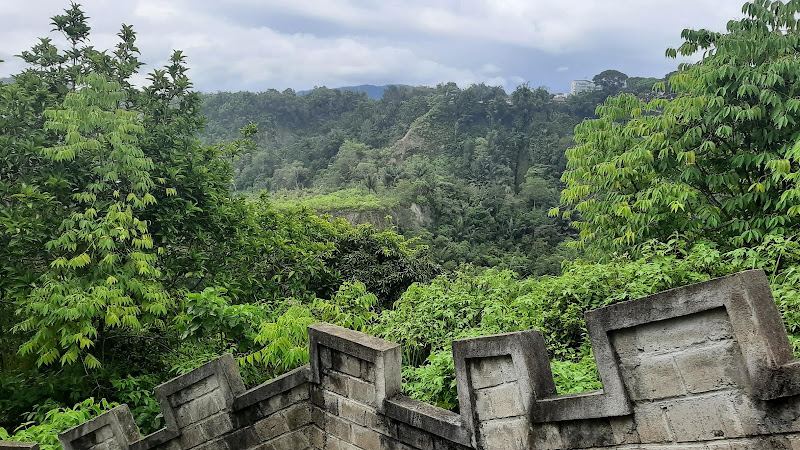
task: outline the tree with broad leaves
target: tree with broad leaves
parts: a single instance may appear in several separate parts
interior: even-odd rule
[[[576,128],[576,147],[567,151],[568,169],[562,177],[567,186],[562,195],[565,217],[571,217],[580,232],[579,244],[603,253],[635,246],[649,239],[664,239],[678,231],[691,240],[712,240],[723,248],[758,245],[766,236],[797,233],[800,222],[800,54],[800,0],[779,1],[759,0],[743,5],[744,18],[728,22],[726,32],[687,29],[682,32],[683,45],[666,51],[668,57],[689,56],[702,51],[700,62],[680,64],[679,71],[668,79],[673,99],[662,98],[644,102],[629,94],[608,99],[598,110],[599,119],[585,121]]]

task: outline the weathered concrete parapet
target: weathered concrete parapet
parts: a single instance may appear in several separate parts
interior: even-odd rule
[[[421,450],[468,449],[515,450],[569,448],[720,448],[800,449],[800,364],[794,357],[763,271],[750,271],[587,312],[587,326],[603,387],[602,391],[566,396],[557,396],[543,338],[537,330],[454,341],[453,346],[460,410],[457,414],[401,396],[400,346],[359,332],[321,323],[309,328],[310,364],[246,391],[233,358],[228,355],[156,388],[167,427],[141,439],[128,410],[124,405],[60,435],[65,450],[219,450],[360,449]],[[34,448],[0,442],[0,448]]]
[[[312,381],[318,384],[325,380],[332,382],[325,387],[340,391],[343,395],[354,398],[360,398],[367,404],[374,406],[379,412],[383,412],[385,400],[399,394],[401,390],[401,350],[399,345],[362,333],[324,323],[309,326],[309,344]],[[336,373],[350,376],[338,377]]]
[[[545,344],[539,331],[527,331],[453,341],[453,352],[462,421],[473,438],[472,445],[477,448],[497,448],[502,442],[503,448],[528,448],[528,423],[538,415],[537,399],[555,396],[556,390],[551,372]]]
[[[796,448],[800,443],[800,408],[798,363],[794,359],[782,320],[773,299],[763,271],[748,271],[734,275],[688,286],[586,312],[586,322],[603,385],[604,401],[598,403],[598,410],[577,411],[569,402],[597,394],[590,393],[577,396],[558,396],[537,401],[546,406],[532,422],[530,448],[588,448],[605,446],[652,445],[661,448],[685,448],[691,443],[713,444],[725,448]],[[625,408],[631,412],[625,414],[616,413]]]
[[[155,393],[159,401],[165,421],[166,427],[148,436],[141,438],[132,416],[126,405],[122,405],[96,418],[62,433],[59,438],[64,450],[75,450],[117,448],[123,450],[141,450],[155,448],[162,444],[175,441],[180,443],[181,448],[190,448],[213,439],[232,430],[233,425],[226,412],[231,409],[234,399],[243,393],[245,389],[235,361],[230,355],[226,355],[193,371],[158,386]]]
[[[749,380],[749,387],[757,398],[767,400],[800,394],[800,361],[795,360],[780,314],[776,307],[765,274],[760,270],[752,270],[730,276],[667,291],[646,297],[587,312],[586,316],[592,336],[599,334],[608,335],[615,331],[678,318],[690,320],[693,315],[706,315],[713,311],[727,316],[711,323],[719,324],[719,320],[730,323],[730,330],[741,351]],[[685,323],[673,322],[673,329],[692,328]],[[706,332],[721,331],[716,327],[710,327],[700,324]],[[654,340],[660,340],[659,333],[655,333]],[[729,325],[718,325],[727,329]],[[597,347],[595,353],[597,359]]]
[[[0,450],[39,450],[39,445],[35,443],[12,442],[0,441]]]
[[[322,448],[347,449],[461,449],[470,447],[470,437],[457,414],[401,396],[401,354],[399,345],[355,331],[327,324],[318,324],[309,327],[311,378],[314,385],[311,390],[312,414],[321,432]]]

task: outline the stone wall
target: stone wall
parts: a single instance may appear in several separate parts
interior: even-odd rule
[[[126,406],[121,406],[59,436],[65,450],[158,449],[178,450],[389,449],[415,450],[464,449],[614,448],[625,449],[800,449],[800,362],[795,360],[765,276],[762,271],[750,271],[587,312],[587,326],[604,389],[600,391],[568,396],[557,396],[543,338],[537,330],[455,341],[453,345],[460,409],[460,415],[401,396],[400,348],[396,344],[324,323],[309,327],[311,364],[247,391],[232,356],[226,356],[159,386],[156,391],[166,419],[166,428],[141,438]],[[0,449],[33,448],[2,445]]]

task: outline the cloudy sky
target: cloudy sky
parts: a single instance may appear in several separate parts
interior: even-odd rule
[[[186,51],[194,85],[201,91],[233,90],[300,89],[366,84],[392,84],[431,85],[452,80],[461,85],[482,82],[512,90],[521,83],[547,87],[553,92],[567,92],[570,80],[591,77],[605,69],[616,69],[633,76],[660,76],[674,69],[678,62],[664,58],[664,48],[678,45],[682,28],[724,29],[728,20],[741,17],[741,0],[486,0],[80,0],[90,20],[93,46],[108,49],[115,45],[120,24],[133,24],[147,70],[163,65],[173,48]],[[34,45],[39,37],[48,36],[61,43],[58,34],[51,33],[50,18],[70,5],[66,0],[0,0],[0,60],[0,78],[19,71],[23,67],[14,55]]]

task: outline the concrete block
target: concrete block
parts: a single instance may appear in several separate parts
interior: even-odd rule
[[[351,435],[351,422],[345,420],[336,416],[326,413],[324,422],[323,431],[330,436],[333,436],[342,440],[349,440]]]
[[[225,441],[221,440],[215,440],[213,441],[205,442],[205,443],[190,450],[234,450],[229,447]],[[189,450],[188,448],[185,450]]]
[[[538,449],[558,449],[563,448],[559,428],[557,424],[547,423],[545,424],[532,424],[530,434],[531,448]]]
[[[325,411],[331,414],[338,415],[339,411],[339,400],[343,396],[327,391],[322,391],[321,396],[322,400],[322,404],[318,405]]]
[[[630,398],[635,401],[645,399],[657,399],[685,395],[687,391],[680,373],[671,355],[661,355],[641,354],[637,365],[622,365],[621,369]]]
[[[362,361],[360,359],[338,351],[331,351],[331,369],[341,372],[354,377],[361,378],[361,365]]]
[[[168,396],[170,404],[174,407],[178,407],[190,401],[192,401],[219,388],[219,383],[217,377],[210,373],[208,376]]]
[[[207,438],[215,438],[231,432],[234,428],[231,418],[228,414],[218,414],[203,421],[200,425],[203,430],[203,432]]]
[[[268,443],[273,450],[290,450],[305,449],[311,447],[311,442],[309,438],[308,428],[303,428],[278,437]]]
[[[332,352],[330,348],[323,346],[318,346],[318,355],[320,363],[320,369],[324,371],[332,368],[333,364],[332,359]]]
[[[299,403],[291,406],[282,411],[280,415],[283,417],[289,429],[293,431],[308,425],[312,422],[310,406],[306,404]]]
[[[363,450],[365,449],[361,449],[354,445],[348,442],[344,441],[340,441],[339,446],[340,450]]]
[[[757,428],[753,420],[758,418],[742,417],[737,411],[736,405],[741,403],[741,396],[733,392],[719,392],[705,395],[666,402],[666,416],[671,430],[677,442],[693,442],[729,438],[736,438],[756,434]]]
[[[180,405],[174,410],[174,416],[178,427],[183,428],[189,425],[200,421],[225,409],[225,400],[222,396],[222,393],[217,389],[197,398],[195,398]]]
[[[475,392],[475,410],[478,421],[482,421],[510,417],[525,415],[526,412],[522,405],[520,392],[516,383],[508,383],[496,386],[479,390]]]
[[[733,340],[726,340],[711,346],[707,346],[685,350],[675,354],[674,359],[687,390],[692,393],[700,393],[728,388],[736,386],[746,389],[746,372],[741,351]]]
[[[260,413],[265,416],[298,403],[304,403],[309,397],[308,385],[300,385],[295,387],[274,396],[266,400],[259,403]]]
[[[715,308],[710,310],[691,315],[642,324],[636,327],[615,331],[612,338],[613,342],[622,362],[626,363],[628,358],[639,353],[667,353],[686,349],[695,345],[733,338],[733,329],[729,318],[724,308]]]
[[[340,399],[339,412],[339,417],[350,421],[362,426],[367,426],[367,415],[368,409],[364,404],[344,398]]]
[[[466,446],[471,445],[471,436],[462,422],[461,415],[420,402],[404,396],[397,396],[386,401],[386,416],[430,433],[454,444]],[[379,429],[371,425],[372,416],[368,413],[368,421],[373,429],[383,432],[383,426]]]
[[[641,442],[637,429],[637,423],[634,421],[632,416],[624,416],[618,417],[609,418],[608,420],[612,430],[614,438],[614,442],[620,444],[628,444]]]
[[[794,434],[786,435],[787,439],[789,441],[790,447],[788,447],[792,450],[800,450],[800,433],[792,433]]]
[[[503,355],[499,356],[482,358],[472,358],[468,362],[473,389],[479,389],[494,386],[508,382],[516,381],[519,377],[514,366],[511,355]]]
[[[563,448],[586,448],[610,446],[616,444],[615,439],[615,432],[608,418],[598,418],[592,419],[560,422],[559,427]]]
[[[97,443],[105,442],[114,438],[114,434],[111,425],[106,425],[97,429],[94,434],[94,438]]]
[[[325,440],[323,449],[326,450],[340,450],[340,445],[338,444],[342,441],[341,440],[335,437],[330,435],[326,435],[326,440]]]
[[[309,444],[311,448],[317,449],[321,449],[324,445],[325,438],[325,434],[319,427],[315,425],[309,426],[307,431],[309,440]]]
[[[290,431],[290,429],[283,415],[281,414],[273,414],[258,422],[254,426],[254,428],[261,441],[267,441]]]
[[[421,449],[433,449],[433,437],[427,433],[420,433],[419,429],[416,428],[403,423],[398,423],[396,430],[396,439],[414,448]]]
[[[348,396],[348,380],[345,375],[335,372],[325,372],[321,377],[322,383],[321,383],[323,390],[333,392],[342,396]]]
[[[502,450],[529,450],[528,424],[526,418],[513,418],[515,419],[495,420],[480,423],[478,440],[480,448]]]
[[[281,409],[291,403],[302,400],[307,399],[309,395],[308,383],[310,380],[310,365],[307,364],[278,377],[253,388],[239,395],[234,399],[233,406],[233,410],[237,411],[258,404],[264,409],[263,414],[269,414],[271,410]],[[268,400],[269,406],[263,407]]]
[[[377,408],[382,408],[383,403],[378,401],[378,393],[375,385],[371,383],[365,382],[358,379],[352,378],[347,380],[347,391],[348,397],[358,402]]]
[[[230,448],[237,449],[249,449],[257,446],[263,441],[256,432],[253,426],[249,426],[237,430],[226,436],[225,440]]]
[[[181,447],[187,449],[197,447],[208,441],[209,437],[205,435],[205,431],[200,423],[196,423],[186,427],[181,430],[182,432],[178,439]]]
[[[365,427],[353,424],[351,427],[352,433],[351,439],[353,444],[354,444],[362,449],[380,449],[381,435],[375,431]]]

